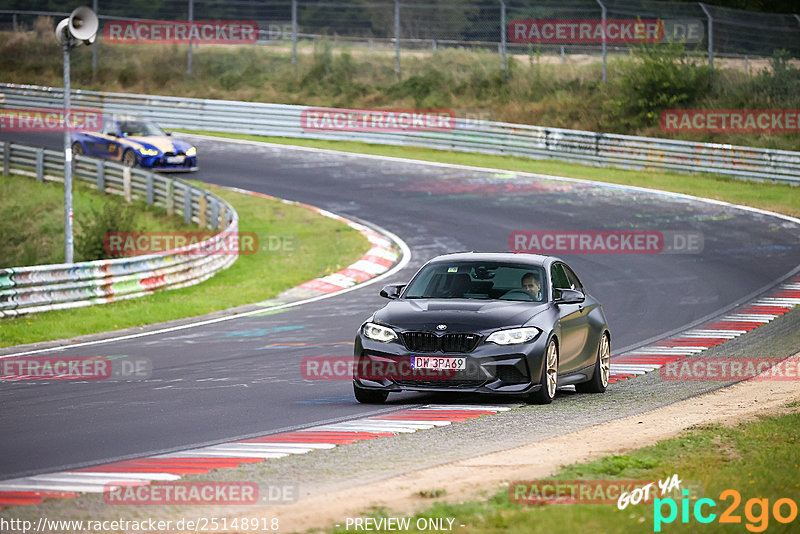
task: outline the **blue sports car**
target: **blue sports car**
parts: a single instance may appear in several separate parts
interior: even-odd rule
[[[156,171],[194,171],[198,169],[196,148],[187,142],[171,138],[169,134],[152,121],[132,116],[113,115],[104,117],[102,131],[78,131],[71,135],[71,145],[73,153],[79,155],[83,154],[122,163],[129,167],[138,166]]]

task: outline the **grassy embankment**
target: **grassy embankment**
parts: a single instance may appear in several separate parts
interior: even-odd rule
[[[683,502],[680,494],[674,496],[676,514],[671,523],[661,521],[660,532],[716,533],[721,532],[796,532],[799,523],[797,508],[800,504],[800,485],[798,481],[800,450],[800,414],[795,403],[793,413],[741,424],[735,427],[708,425],[693,428],[672,439],[622,455],[607,456],[592,462],[568,465],[546,480],[577,481],[663,481],[675,475],[683,482],[682,489],[689,489],[687,522],[683,523]],[[571,504],[524,504],[513,502],[505,488],[484,500],[457,504],[437,503],[412,517],[409,532],[420,532],[416,527],[418,518],[442,518],[455,518],[459,533],[513,533],[600,532],[607,534],[654,533],[656,508],[662,518],[670,517],[669,503],[658,506],[641,503],[619,510],[616,504],[575,503]],[[794,505],[794,520],[785,525],[776,519],[773,507],[779,499],[789,499]],[[704,505],[701,509],[702,515],[716,514],[712,522],[703,525],[693,514],[698,497],[712,499],[717,506]],[[519,496],[536,496],[530,489],[543,490],[542,481],[526,481]],[[792,505],[783,500],[779,512],[783,518],[791,518]],[[727,508],[736,523],[720,524],[720,517]],[[443,497],[442,489],[432,488],[424,493],[431,498]],[[391,517],[391,510],[380,510],[373,517]],[[721,494],[726,490],[736,490],[741,500],[737,502],[734,495]],[[613,489],[592,495],[616,496]],[[330,529],[330,532],[342,533],[346,529]],[[564,482],[564,494],[570,491]]]

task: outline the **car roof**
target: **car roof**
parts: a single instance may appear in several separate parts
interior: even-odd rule
[[[545,266],[554,261],[562,261],[556,257],[544,255],[523,253],[499,252],[457,252],[459,253],[443,254],[432,259],[427,263],[436,263],[454,261],[473,261],[502,262],[519,263],[528,264],[534,266]]]

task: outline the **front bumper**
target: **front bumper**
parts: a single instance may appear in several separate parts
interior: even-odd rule
[[[191,172],[199,170],[197,156],[185,157],[183,161],[179,163],[167,163],[167,156],[162,155],[158,156],[144,156],[138,155],[139,159],[139,165],[143,168],[149,169],[160,172]]]
[[[384,343],[371,340],[359,333],[355,341],[354,354],[356,361],[353,380],[362,389],[381,390],[395,392],[404,391],[450,391],[507,394],[527,394],[540,388],[540,380],[547,340],[545,335],[541,334],[529,343],[503,346],[481,341],[473,351],[465,353],[421,352],[410,352],[400,340]],[[458,371],[436,371],[421,369],[417,370],[411,369],[411,360],[413,356],[432,357],[466,357],[466,369]]]

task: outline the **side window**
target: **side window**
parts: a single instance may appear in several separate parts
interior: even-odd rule
[[[115,122],[111,121],[105,121],[103,125],[102,133],[106,135],[112,135],[117,133],[116,126]]]
[[[553,289],[573,289],[563,269],[562,264],[556,263],[551,266],[551,276],[553,285]]]
[[[562,264],[563,268],[572,287],[572,289],[581,290],[579,291],[585,292],[581,283],[576,274],[567,266]]]

